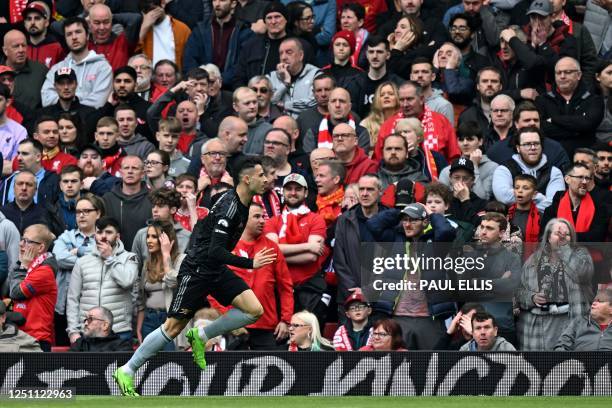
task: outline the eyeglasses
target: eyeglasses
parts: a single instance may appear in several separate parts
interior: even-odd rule
[[[519,144],[520,147],[529,148],[536,148],[541,146],[541,143],[539,142],[526,142],[528,143],[523,143]]]
[[[390,336],[390,334],[385,332],[372,332],[372,337],[386,337]]]
[[[292,323],[288,325],[289,328],[293,328],[293,329],[309,326],[311,325],[305,324],[300,324]]]
[[[272,146],[277,147],[281,146],[288,147],[288,145],[284,143],[276,141],[274,141],[266,140],[265,142],[264,140],[264,145]]]
[[[250,89],[255,92],[257,93],[266,94],[269,92],[269,89],[265,87],[258,88],[256,87],[251,87]]]
[[[559,76],[564,75],[568,76],[573,74],[576,73],[580,72],[579,70],[575,69],[570,69],[566,70],[561,70],[555,71],[555,75]]]
[[[227,157],[227,153],[226,152],[212,151],[210,152],[202,153],[202,156],[206,156],[223,158]]]
[[[19,242],[22,243],[24,243],[28,245],[39,245],[42,243],[37,241],[36,241],[28,239],[29,238],[22,237]]]
[[[335,134],[332,134],[332,139],[341,140],[351,138],[356,136],[356,134],[352,133],[339,133]]]
[[[588,182],[594,179],[593,178],[592,176],[581,176],[569,175],[567,176],[576,179],[578,179],[582,181]]]
[[[511,112],[511,109],[491,109],[491,112],[495,114],[502,113],[507,113]]]
[[[90,323],[95,320],[99,321],[106,322],[106,320],[89,316],[83,320],[83,323]]]
[[[162,165],[163,163],[163,162],[152,160],[145,160],[144,163],[145,166],[153,166]]]
[[[463,33],[469,31],[469,27],[465,26],[451,26],[450,28],[450,32],[459,32]]]
[[[358,305],[353,305],[349,306],[347,310],[352,312],[355,311],[361,311],[366,309],[367,307],[367,305],[363,304],[356,304]]]
[[[313,21],[314,19],[314,15],[310,15],[308,16],[307,16],[299,18],[299,21]]]
[[[97,211],[97,209],[79,209],[81,210],[76,210],[75,212],[77,216],[84,216],[88,215],[93,212]]]

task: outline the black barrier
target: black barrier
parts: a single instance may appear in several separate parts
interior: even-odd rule
[[[142,395],[205,395],[260,396],[305,395],[329,396],[346,395],[503,395],[587,395],[612,396],[612,352],[572,353],[559,352],[519,353],[398,352],[394,353],[355,352],[337,353],[331,352],[293,353],[219,352],[207,354],[208,366],[203,372],[195,366],[190,353],[160,353],[137,372],[135,384]],[[131,355],[124,353],[0,353],[0,390],[5,394],[11,390],[25,387],[50,388],[74,388],[77,395],[99,395],[118,394],[118,390],[111,377],[118,364],[123,364]]]

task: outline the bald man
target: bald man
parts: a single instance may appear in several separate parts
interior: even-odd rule
[[[555,82],[557,86],[550,91],[537,97],[536,104],[540,113],[541,127],[544,135],[561,143],[568,154],[572,158],[575,149],[579,147],[591,147],[595,141],[595,133],[604,116],[604,104],[602,96],[591,93],[581,81],[582,75],[581,65],[574,58],[568,57],[562,57],[555,65]]]
[[[34,109],[41,107],[41,97],[40,90],[43,86],[48,69],[42,64],[27,58],[27,42],[26,37],[22,32],[15,30],[9,30],[4,37],[2,50],[6,57],[5,64],[13,69],[16,74],[13,95],[14,99]]]
[[[271,124],[267,122],[262,118],[258,117],[258,104],[257,95],[254,91],[247,87],[240,87],[233,92],[233,107],[238,117],[245,121],[248,126],[248,139],[243,148],[243,153],[247,154],[260,155],[263,153],[263,144],[266,132],[272,128]]]
[[[366,152],[362,148],[358,146],[357,135],[355,129],[347,123],[340,123],[334,127],[332,134],[333,150],[338,160],[344,165],[346,172],[344,180],[345,185],[358,182],[361,177],[368,173],[376,173],[378,169],[378,164],[369,158]]]
[[[110,8],[104,4],[95,4],[89,8],[89,24],[91,33],[88,44],[88,48],[94,51],[98,54],[103,54],[114,70],[127,65],[129,57],[134,52],[135,43],[129,43],[124,31],[117,35],[112,32],[112,28],[113,16]]]

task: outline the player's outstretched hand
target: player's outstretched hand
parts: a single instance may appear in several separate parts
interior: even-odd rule
[[[258,269],[269,264],[273,263],[276,259],[276,254],[273,248],[264,248],[255,254],[253,261],[253,268]]]

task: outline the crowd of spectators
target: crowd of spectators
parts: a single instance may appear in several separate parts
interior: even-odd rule
[[[238,161],[249,155],[261,156],[267,182],[265,193],[254,198],[242,238],[232,252],[248,258],[264,248],[274,248],[277,262],[257,270],[233,269],[253,290],[266,310],[258,322],[207,343],[210,350],[465,350],[612,350],[612,271],[607,243],[612,239],[612,0],[8,0],[0,3],[0,296],[0,351],[49,351],[58,346],[75,351],[128,351],[164,322],[192,230],[213,208],[220,195],[234,186]],[[493,282],[476,300],[449,297],[432,288],[389,286],[372,296],[369,271],[362,269],[364,245],[384,242],[408,257],[433,256],[446,243],[446,255],[484,259],[484,268],[462,278]],[[454,271],[423,267],[416,271],[386,270],[382,277],[411,284],[455,279]],[[210,308],[199,310],[189,327],[206,325],[228,310],[209,297]],[[164,350],[184,350],[188,344],[182,334]]]

